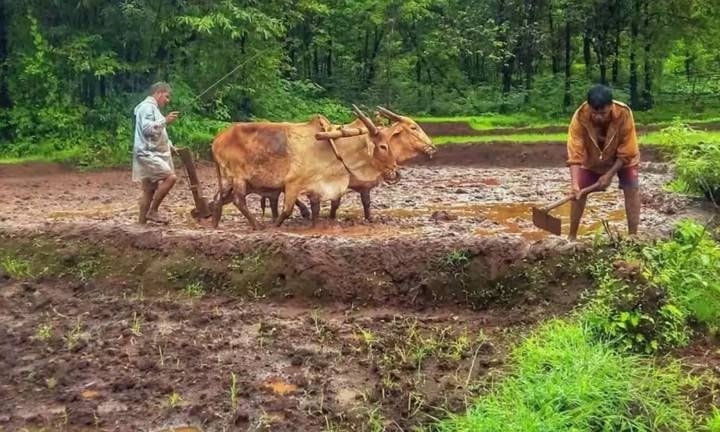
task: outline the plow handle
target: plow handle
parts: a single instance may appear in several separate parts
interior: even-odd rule
[[[188,175],[191,191],[197,212],[202,217],[210,214],[207,202],[200,194],[199,187],[199,181],[195,167],[193,157],[189,148],[177,148],[176,151],[180,157],[186,169]]]

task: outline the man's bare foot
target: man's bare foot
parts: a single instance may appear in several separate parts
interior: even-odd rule
[[[169,220],[166,218],[160,215],[158,212],[154,211],[148,211],[145,216],[147,220],[162,224],[168,224]]]

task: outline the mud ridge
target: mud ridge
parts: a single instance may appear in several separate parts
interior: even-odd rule
[[[120,278],[125,268],[133,267],[133,273],[127,274],[127,284],[139,283],[156,290],[175,285],[180,287],[196,280],[216,289],[233,291],[247,297],[251,292],[277,298],[296,298],[315,301],[422,308],[431,305],[461,305],[476,309],[522,303],[526,296],[539,301],[530,282],[540,268],[552,268],[557,262],[574,260],[581,254],[577,246],[560,239],[548,239],[532,243],[520,237],[502,236],[487,237],[427,238],[400,237],[369,241],[299,236],[280,233],[245,235],[235,235],[219,231],[202,235],[188,231],[167,231],[134,227],[72,224],[16,228],[0,227],[4,253],[26,255],[39,240],[45,245],[27,258],[31,261],[41,255],[45,261],[72,263],[90,245],[94,245],[98,260],[112,264],[105,279]],[[578,295],[558,286],[559,292],[546,289],[541,296],[573,299]],[[168,269],[175,269],[176,280],[167,277]],[[555,279],[556,275],[547,273],[547,279]]]

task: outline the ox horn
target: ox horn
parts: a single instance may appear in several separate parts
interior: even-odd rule
[[[363,123],[367,128],[371,136],[376,136],[379,132],[378,128],[374,124],[371,119],[364,114],[357,106],[353,104],[353,111],[357,116]]]
[[[403,117],[383,107],[379,106],[377,108],[380,114],[384,115],[387,118],[393,121],[402,121]]]

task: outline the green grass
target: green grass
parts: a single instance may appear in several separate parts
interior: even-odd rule
[[[467,122],[473,129],[480,130],[499,128],[522,127],[541,127],[556,124],[562,124],[563,118],[552,119],[544,118],[521,113],[513,114],[495,114],[492,113],[474,116],[444,117],[413,117],[414,121],[428,123],[455,122]]]
[[[86,169],[91,169],[121,166],[130,164],[131,158],[131,154],[129,150],[106,147],[94,152],[77,145],[65,149],[57,150],[50,146],[43,146],[41,145],[30,153],[19,157],[14,155],[0,153],[0,164],[19,164],[36,162],[55,163],[62,163]]]
[[[557,320],[548,323],[521,344],[512,355],[516,367],[513,374],[505,380],[488,395],[478,400],[476,405],[464,415],[454,416],[438,425],[437,429],[442,432],[479,431],[487,432],[594,431],[650,431],[663,430],[679,432],[697,430],[688,399],[683,392],[694,384],[682,373],[678,364],[672,363],[667,366],[659,366],[642,357],[620,354],[607,344],[593,341],[588,331],[578,324]]]
[[[450,143],[477,143],[500,142],[513,142],[517,143],[534,142],[565,142],[567,138],[567,134],[563,133],[559,133],[545,134],[540,133],[536,134],[523,134],[501,135],[473,136],[439,136],[431,138],[434,145],[442,145]]]
[[[695,132],[683,138],[686,144],[696,144],[706,142],[720,142],[720,131],[704,131],[696,130]],[[668,141],[668,135],[660,131],[657,132],[651,132],[644,134],[640,134],[639,139],[640,144],[670,144]]]
[[[469,116],[441,117],[413,117],[417,122],[428,123],[440,123],[451,122],[468,123],[471,128],[477,130],[485,130],[501,128],[519,128],[523,127],[536,128],[551,126],[567,126],[573,113],[561,116],[547,118],[520,113],[516,114],[498,114],[490,113],[481,115]],[[676,117],[680,117],[684,122],[696,124],[699,128],[703,123],[720,122],[720,112],[697,113],[685,112],[688,110],[676,110],[664,109],[644,112],[640,111],[634,111],[635,120],[639,126],[652,124],[669,125]]]
[[[546,134],[540,133],[530,134],[491,135],[481,136],[437,136],[432,138],[433,144],[438,145],[442,145],[450,143],[472,143],[505,142],[523,143],[532,142],[566,142],[567,138],[567,133],[550,133]],[[702,142],[716,142],[720,141],[720,131],[698,131],[687,137],[687,144],[694,144]],[[660,131],[639,134],[639,143],[642,145],[665,145],[668,139],[667,135]]]

